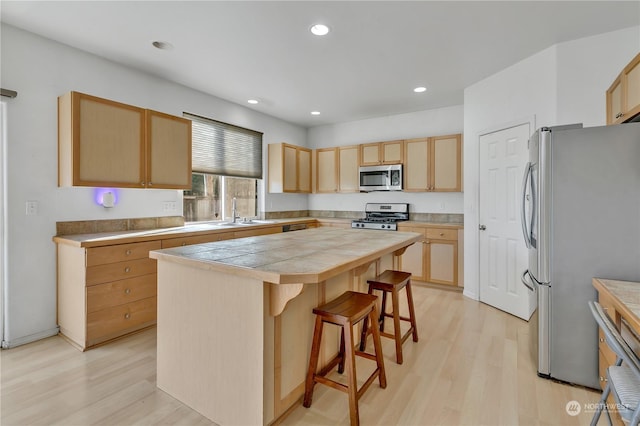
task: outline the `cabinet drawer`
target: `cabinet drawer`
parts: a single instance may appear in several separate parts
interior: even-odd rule
[[[177,238],[167,239],[162,241],[162,248],[169,248],[211,242],[220,241],[234,238],[233,237],[233,232],[226,233],[218,233]]]
[[[150,250],[160,249],[161,245],[160,241],[152,241],[150,242],[134,243],[92,248],[87,248],[87,253],[86,266],[92,266],[125,261],[127,260],[148,258],[148,254]]]
[[[121,280],[149,274],[155,274],[157,270],[156,259],[147,258],[134,260],[87,267],[86,272],[86,282],[87,286]]]
[[[87,319],[87,346],[91,346],[96,344],[135,330],[154,324],[156,320],[157,301],[156,297],[149,298],[105,309],[88,314]]]
[[[429,239],[452,240],[457,241],[458,237],[458,233],[457,229],[439,228],[427,228],[426,233],[426,237]]]
[[[87,287],[87,313],[95,312],[103,309],[125,304],[131,302],[156,296],[156,292],[157,274],[151,274],[129,279],[96,285]]]

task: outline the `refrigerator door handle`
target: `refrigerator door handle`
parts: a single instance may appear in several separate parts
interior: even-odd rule
[[[528,276],[530,280],[531,277],[531,275],[528,269],[523,272],[521,279],[522,282],[530,291],[535,292],[535,288],[534,287],[531,283],[531,281],[524,278]]]
[[[529,234],[529,230],[527,226],[526,209],[526,191],[528,182],[531,175],[531,162],[527,162],[525,166],[525,170],[522,183],[522,192],[521,215],[521,224],[525,242],[525,244],[528,249],[531,248],[531,243]]]

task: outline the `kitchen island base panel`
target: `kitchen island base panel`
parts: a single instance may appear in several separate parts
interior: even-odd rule
[[[314,308],[335,298],[347,290],[364,291],[367,279],[375,277],[382,268],[393,268],[394,258],[389,254],[363,268],[346,272],[320,283],[304,284],[300,294],[288,302],[282,314],[275,317],[270,315],[270,290],[277,285],[234,275],[194,268],[178,263],[158,262],[158,339],[157,382],[159,388],[219,424],[267,424],[284,415],[304,395],[304,384],[313,334]],[[340,335],[337,327],[325,327],[319,365],[323,366],[338,353]]]
[[[266,300],[262,283],[250,278],[235,276],[220,272],[214,273],[174,263],[158,262],[158,325],[157,348],[157,384],[159,388],[219,424],[263,424],[264,365],[268,357],[263,357],[264,319]]]

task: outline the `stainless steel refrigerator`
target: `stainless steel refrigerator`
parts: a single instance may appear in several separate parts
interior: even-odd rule
[[[536,131],[529,140],[529,162],[526,166],[522,187],[522,218],[523,232],[529,252],[529,269],[523,273],[522,281],[532,291],[537,292],[538,309],[531,322],[534,352],[540,376],[551,378],[599,389],[598,370],[598,329],[586,302],[597,299],[597,294],[592,285],[592,278],[597,277],[621,280],[640,281],[640,122],[619,125],[587,128],[577,125],[542,128]]]

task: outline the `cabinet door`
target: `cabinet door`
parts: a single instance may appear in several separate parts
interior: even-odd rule
[[[59,152],[59,186],[103,186],[144,188],[145,176],[145,154],[144,150],[145,114],[143,109],[128,105],[75,92],[70,92],[58,98],[59,122],[58,128]]]
[[[607,124],[612,124],[622,121],[623,107],[622,76],[619,76],[614,82],[611,86],[607,92]]]
[[[432,161],[431,176],[431,190],[443,192],[460,192],[461,186],[461,135],[455,135],[435,137],[431,139],[431,157]]]
[[[316,150],[316,186],[317,184],[316,192],[321,193],[335,193],[337,190],[337,148],[325,148]]]
[[[426,267],[425,260],[427,259],[426,254],[426,244],[424,238],[407,248],[400,258],[400,262],[399,266],[402,271],[410,272],[412,275],[412,279],[420,281],[426,281]],[[401,227],[397,229],[402,232],[416,232],[424,235],[424,228]]]
[[[293,146],[287,145],[283,145],[283,153],[284,163],[283,168],[284,178],[283,180],[284,184],[283,188],[284,192],[297,192],[297,149]]]
[[[403,162],[403,156],[404,146],[403,141],[391,141],[389,142],[383,142],[381,152],[382,150],[382,164],[399,164]]]
[[[359,192],[359,146],[350,146],[348,147],[340,147],[338,150],[339,174],[339,184],[338,188],[339,192]]]
[[[457,248],[457,241],[449,241],[427,240],[427,277],[426,281],[433,283],[443,284],[457,286],[458,257]]]
[[[373,165],[377,165],[381,163],[380,143],[374,143],[372,144],[364,144],[360,145],[361,155],[361,166]]]
[[[298,191],[302,193],[311,193],[312,189],[311,170],[312,156],[312,151],[308,149],[302,148],[298,148]]]
[[[190,189],[192,172],[191,163],[192,159],[191,152],[191,141],[192,133],[190,120],[150,110],[146,110],[147,151],[146,156],[147,160],[146,187],[153,188]]]
[[[625,69],[625,77],[626,81],[625,88],[625,96],[626,100],[625,105],[625,115],[623,118],[625,121],[639,113],[640,113],[640,54],[638,54]]]
[[[404,153],[404,191],[429,191],[429,186],[430,158],[428,138],[405,140]]]

